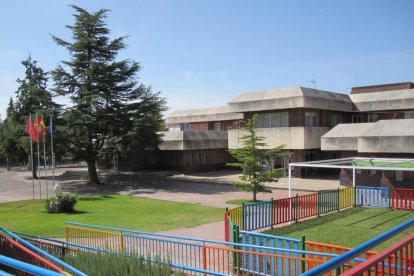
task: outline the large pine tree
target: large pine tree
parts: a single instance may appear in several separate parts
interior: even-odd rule
[[[108,151],[122,146],[126,147],[133,146],[140,148],[156,148],[162,139],[157,132],[162,124],[161,112],[165,109],[165,100],[157,93],[153,93],[150,88],[138,83],[136,76],[140,69],[140,65],[131,59],[121,60],[116,59],[119,52],[126,47],[125,42],[125,37],[111,39],[109,30],[106,23],[106,18],[109,11],[105,9],[92,13],[78,6],[71,6],[75,11],[74,17],[76,22],[71,26],[67,26],[72,32],[72,43],[56,37],[52,37],[57,44],[66,48],[71,58],[67,61],[63,61],[52,73],[55,83],[55,91],[58,95],[70,97],[72,105],[63,113],[64,124],[60,129],[63,133],[65,146],[77,157],[87,162],[90,183],[99,184],[95,163],[104,150]]]

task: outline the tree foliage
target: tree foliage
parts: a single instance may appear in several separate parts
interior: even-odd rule
[[[265,193],[271,191],[264,186],[265,182],[277,181],[284,173],[283,169],[266,169],[264,165],[272,163],[272,160],[283,155],[284,145],[271,149],[265,149],[266,145],[262,136],[258,135],[255,126],[257,115],[254,115],[252,119],[247,120],[243,129],[246,133],[240,139],[243,146],[237,149],[230,149],[229,152],[236,160],[236,162],[227,164],[231,166],[241,168],[243,169],[243,173],[240,177],[240,181],[234,183],[236,189],[252,192],[253,196],[253,201],[256,201],[256,197],[257,193]]]
[[[25,163],[30,152],[30,138],[24,132],[26,121],[30,114],[42,114],[46,117],[52,114],[56,114],[59,107],[52,99],[52,95],[47,89],[47,74],[42,68],[37,65],[37,61],[33,60],[29,54],[29,57],[21,62],[25,69],[24,77],[17,79],[18,87],[16,94],[16,103],[11,98],[8,107],[6,117],[3,123],[3,134],[1,138],[1,144],[0,149],[7,161],[8,168],[12,162]],[[36,177],[36,173],[35,166],[33,166],[33,176]]]
[[[79,159],[85,160],[88,165],[89,179],[91,183],[99,184],[95,164],[96,160],[105,152],[133,147],[144,149],[148,147],[157,148],[162,139],[157,132],[162,124],[161,112],[165,110],[165,100],[161,98],[159,93],[154,93],[151,88],[138,83],[137,74],[140,70],[140,64],[130,59],[117,60],[118,53],[126,48],[125,37],[110,39],[110,31],[107,26],[106,21],[108,10],[104,9],[91,13],[79,6],[71,6],[75,11],[73,25],[67,27],[72,33],[72,42],[53,36],[55,42],[69,51],[70,59],[62,62],[52,73],[55,84],[54,90],[57,95],[70,97],[71,106],[63,112],[63,126],[59,129],[65,138],[63,142],[67,148]]]

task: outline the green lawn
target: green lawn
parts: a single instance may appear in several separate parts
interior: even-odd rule
[[[378,235],[414,217],[414,212],[386,209],[378,209],[356,208],[329,215],[295,224],[285,227],[267,231],[267,233],[271,233],[275,235],[281,235],[295,238],[299,238],[304,234],[307,240],[345,246],[354,247],[373,238]],[[414,231],[414,227],[411,227],[383,244],[374,249],[379,250],[386,248]]]
[[[68,221],[114,227],[153,232],[186,227],[192,227],[214,221],[222,220],[223,214],[223,209],[193,204],[175,202],[128,196],[118,195],[112,195],[110,196],[81,196],[75,208],[77,212],[73,214],[48,214],[45,209],[45,200],[30,200],[0,204],[0,226],[7,228],[9,230],[51,237],[64,237],[64,222]]]
[[[226,203],[231,204],[238,205],[242,205],[243,203],[243,202],[248,204],[249,203],[253,203],[254,201],[250,199],[233,199],[235,200],[230,200],[226,201]]]

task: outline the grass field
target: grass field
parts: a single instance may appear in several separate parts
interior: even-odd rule
[[[275,235],[281,235],[295,238],[299,238],[304,234],[307,240],[345,246],[354,247],[373,238],[378,235],[414,217],[414,212],[410,211],[393,210],[389,209],[378,209],[356,208],[313,219],[288,226],[267,231],[267,233],[271,233]],[[374,250],[381,250],[386,248],[407,235],[413,233],[414,226],[404,231],[385,243],[375,248]]]
[[[200,205],[159,200],[119,195],[113,195],[109,196],[80,196],[78,203],[75,207],[77,213],[69,214],[48,214],[45,209],[45,200],[30,200],[0,204],[0,226],[4,227],[12,231],[16,231],[50,237],[64,237],[65,231],[63,222],[68,221],[114,227],[153,232],[173,229],[185,227],[192,227],[214,221],[222,220],[223,214],[223,209]]]

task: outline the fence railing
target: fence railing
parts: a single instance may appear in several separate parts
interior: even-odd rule
[[[0,274],[3,275],[17,275],[15,274],[8,274],[5,270],[4,272],[4,267],[13,268],[21,273],[17,274],[19,275],[23,275],[25,274],[21,272],[25,272],[29,274],[27,275],[33,275],[54,276],[60,276],[63,274],[53,271],[40,267],[24,262],[6,256],[0,255]]]
[[[225,218],[225,234],[230,232],[227,220],[231,218],[233,223],[239,226],[240,230],[250,231],[270,227],[276,225],[300,220],[339,210],[356,206],[379,207],[386,208],[390,207],[395,209],[414,210],[414,189],[407,189],[380,187],[372,187],[358,186],[335,190],[321,191],[316,193],[305,195],[254,203],[255,204],[244,204],[239,207],[226,211],[227,215]]]
[[[414,189],[392,189],[391,192],[391,207],[397,209],[410,210],[414,210]]]
[[[356,193],[356,204],[359,205],[372,207],[389,208],[390,190],[388,187],[373,187],[357,186]]]
[[[392,275],[413,275],[414,271],[414,256],[413,252],[414,244],[414,234],[410,234],[403,239],[382,252],[349,270],[342,275],[346,276],[361,275],[381,275],[385,276]]]
[[[0,233],[0,255],[1,255],[24,262],[30,264],[50,270],[57,272],[62,273],[62,269],[40,256],[29,250],[15,241],[8,237]],[[13,272],[18,268],[2,268],[2,265],[0,265],[0,268],[9,272]]]
[[[60,269],[61,273],[65,274],[70,273],[74,275],[86,276],[86,274],[71,266],[45,251],[35,246],[29,242],[15,234],[2,227],[0,227],[0,231],[2,232],[17,243],[21,245],[29,251],[30,251],[41,257]]]
[[[303,241],[294,239],[240,231],[241,241],[237,242],[224,242],[175,236],[113,228],[68,222],[66,226],[67,230],[67,242],[72,245],[71,249],[75,249],[75,244],[83,245],[79,250],[97,250],[143,257],[147,261],[152,261],[160,260],[187,273],[218,275],[228,274],[247,275],[296,275],[325,262],[337,256],[337,254],[323,252],[303,251]],[[239,239],[239,232],[232,236],[235,240]],[[354,262],[363,262],[361,258]]]
[[[411,234],[409,237],[391,247],[390,249],[382,252],[377,255],[373,256],[355,267],[367,272],[363,275],[410,275],[410,273],[405,274],[391,273],[384,273],[390,269],[393,273],[397,267],[397,269],[408,269],[412,270],[413,248],[413,238]],[[414,225],[414,218],[413,218],[374,238],[369,241],[358,246],[336,257],[313,269],[306,271],[303,276],[323,275],[328,274],[341,268],[354,258],[362,255],[372,248],[386,241],[406,229]],[[362,275],[362,273],[354,273],[350,270],[345,272],[345,275]],[[368,269],[373,268],[375,271],[375,266],[378,269],[383,269],[381,273],[377,273]],[[403,258],[407,258],[408,262],[401,263]],[[406,253],[406,249],[411,250],[410,254]],[[400,252],[401,249],[403,253]]]

